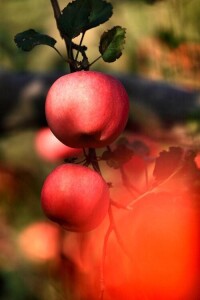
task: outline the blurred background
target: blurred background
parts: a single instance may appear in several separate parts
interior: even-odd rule
[[[15,124],[20,120],[32,115],[32,101],[39,90],[39,97],[44,101],[49,85],[54,79],[57,74],[68,71],[67,67],[52,48],[44,46],[38,46],[30,52],[24,52],[17,48],[14,42],[14,36],[18,33],[31,28],[54,37],[57,41],[56,45],[61,53],[65,53],[64,45],[58,33],[55,22],[50,1],[40,0],[11,0],[7,1],[1,0],[0,5],[0,113],[2,123],[8,113],[7,125],[1,125],[0,148],[0,300],[23,300],[27,299],[44,300],[63,299],[56,276],[51,276],[56,274],[56,254],[58,250],[55,245],[59,240],[59,234],[57,228],[53,225],[48,223],[40,208],[40,192],[43,181],[48,174],[58,162],[51,162],[39,156],[36,150],[35,143],[36,134],[41,126],[45,126],[45,122],[37,122],[35,117],[26,128],[26,122],[21,122],[20,128],[15,128]],[[199,0],[113,0],[114,13],[111,19],[103,25],[89,31],[86,35],[84,43],[88,48],[88,55],[91,62],[99,56],[98,48],[100,35],[115,25],[119,25],[126,28],[126,42],[122,57],[111,65],[99,60],[92,69],[113,73],[122,76],[135,76],[176,86],[193,94],[200,90],[200,9]],[[199,122],[189,122],[188,128],[196,133],[199,128]],[[61,9],[70,1],[59,0]],[[37,105],[41,105],[41,100],[36,97],[38,101]],[[29,77],[32,83],[28,87]],[[12,109],[12,118],[8,115]],[[52,247],[54,251],[50,254]]]

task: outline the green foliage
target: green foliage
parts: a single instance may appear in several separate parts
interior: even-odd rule
[[[147,144],[142,141],[138,140],[134,140],[131,144],[126,138],[120,138],[116,144],[116,148],[113,150],[109,149],[103,152],[101,159],[105,161],[109,167],[116,169],[123,167],[124,164],[131,160],[134,155],[136,155],[144,160],[150,155],[150,150]]]
[[[166,44],[169,47],[173,49],[173,48],[177,48],[179,45],[185,41],[185,38],[181,36],[178,36],[173,30],[167,29],[159,29],[156,34],[159,40]]]
[[[128,2],[133,3],[142,3],[151,5],[152,4],[156,4],[157,2],[166,1],[164,0],[128,0]]]
[[[168,151],[164,150],[161,152],[160,153],[156,160],[153,176],[154,176],[156,180],[161,181],[159,180],[164,180],[170,176],[174,171],[175,170],[179,167],[182,162],[183,154],[183,149],[179,147],[170,147]]]
[[[123,164],[127,163],[132,157],[134,155],[134,151],[127,146],[125,145],[118,145],[114,151],[107,150],[104,152],[103,153],[101,159],[106,161],[107,165],[112,168],[117,169],[118,169],[123,166]]]
[[[111,4],[101,0],[77,0],[68,4],[63,10],[61,15],[59,19],[59,27],[62,33],[70,38],[74,38],[80,34],[105,22],[112,16],[112,6]]]
[[[67,5],[63,10],[56,13],[54,4],[52,5],[58,28],[61,36],[64,38],[68,54],[68,59],[66,60],[70,65],[71,72],[83,69],[88,70],[90,66],[100,58],[95,59],[90,65],[87,55],[86,56],[87,47],[82,44],[84,36],[86,31],[102,24],[109,20],[113,12],[113,8],[111,4],[103,0],[74,0]],[[121,56],[125,41],[125,29],[119,26],[115,26],[110,30],[106,32],[101,36],[99,48],[102,57],[105,62],[113,62]],[[48,35],[39,33],[33,29],[29,29],[16,35],[14,39],[16,45],[24,51],[29,51],[38,45],[47,45],[55,49],[60,56],[65,59],[59,51],[55,48],[56,40]],[[73,39],[81,34],[82,32],[82,37],[79,45],[72,42]],[[83,55],[81,61],[77,61],[79,54]],[[74,51],[76,51],[76,58],[74,55]]]
[[[107,62],[113,62],[121,56],[125,41],[125,36],[126,30],[123,28],[119,26],[116,26],[114,27],[108,31],[103,33],[100,40],[99,50],[101,54],[104,61]]]
[[[0,282],[1,286],[0,293],[0,299],[13,300],[27,300],[25,299],[34,300],[38,300],[38,299],[27,287],[24,283],[23,280],[20,275],[10,271],[2,271],[1,269],[0,276]]]
[[[86,5],[88,1],[86,0],[77,0],[70,3],[63,9],[63,10],[61,15],[58,20],[59,28],[63,34],[70,38],[73,38],[77,36],[82,32],[84,32],[86,27],[88,23],[88,19],[90,12],[90,6]]]
[[[37,32],[33,29],[30,29],[23,32],[17,34],[14,39],[16,45],[24,51],[31,51],[35,46],[42,45],[47,45],[53,48],[56,43],[56,40],[49,36],[44,34],[41,34]]]
[[[100,25],[100,24],[104,23],[109,20],[109,19],[112,15],[112,9],[113,9],[111,4],[105,1],[99,0],[90,0],[91,9],[89,18],[89,22],[87,26],[87,29],[93,28]]]

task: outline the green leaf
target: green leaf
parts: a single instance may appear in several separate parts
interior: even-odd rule
[[[42,45],[47,45],[53,48],[56,43],[56,40],[53,38],[47,35],[36,32],[34,29],[30,29],[23,32],[17,34],[14,38],[16,45],[24,51],[31,51],[35,46]]]
[[[60,17],[58,21],[59,27],[59,28],[64,35],[71,39],[77,36],[82,32],[86,30],[85,29],[88,25],[90,13],[91,11],[91,7],[89,4],[89,0],[75,0],[67,5],[63,10]]]
[[[115,168],[115,169],[119,168],[124,164],[128,162],[133,156],[134,154],[133,150],[128,148],[128,146],[121,144],[119,144],[114,151],[111,151],[107,150],[103,152],[101,159],[106,161],[109,167]]]
[[[112,16],[113,12],[112,13],[113,8],[111,4],[103,0],[89,0],[89,1],[91,8],[90,14],[89,17],[89,22],[85,29],[87,30],[98,26],[103,23],[104,23],[109,20],[110,17]]]
[[[183,153],[183,149],[180,147],[169,147],[169,150],[165,150],[161,151],[158,157],[156,158],[154,172],[153,170],[153,175],[157,181],[160,181],[165,179],[171,175],[178,167],[182,163]]]
[[[62,33],[69,37],[70,39],[74,38],[79,35],[79,34],[97,26],[107,21],[112,15],[112,5],[104,0],[74,0],[66,6],[63,10],[58,22],[59,23],[59,27]]]
[[[114,27],[108,31],[103,33],[100,40],[99,50],[101,54],[104,61],[107,62],[113,62],[117,59],[122,55],[122,51],[124,47],[125,40],[125,36],[126,30],[123,28],[119,26],[116,26]]]

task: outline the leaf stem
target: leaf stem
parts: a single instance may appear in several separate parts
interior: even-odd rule
[[[102,55],[101,55],[94,60],[94,61],[89,64],[89,68],[90,67],[100,59],[102,58]]]
[[[52,47],[58,54],[63,60],[69,64],[72,63],[69,59],[64,57],[56,47]]]

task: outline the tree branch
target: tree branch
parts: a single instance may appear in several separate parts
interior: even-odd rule
[[[58,30],[62,39],[64,40],[67,52],[68,59],[70,63],[69,62],[70,72],[75,72],[76,70],[75,65],[74,54],[73,56],[72,41],[65,35],[63,35],[59,27],[59,18],[61,14],[61,12],[59,4],[57,0],[50,0],[53,10],[54,14],[54,18],[55,18]]]

